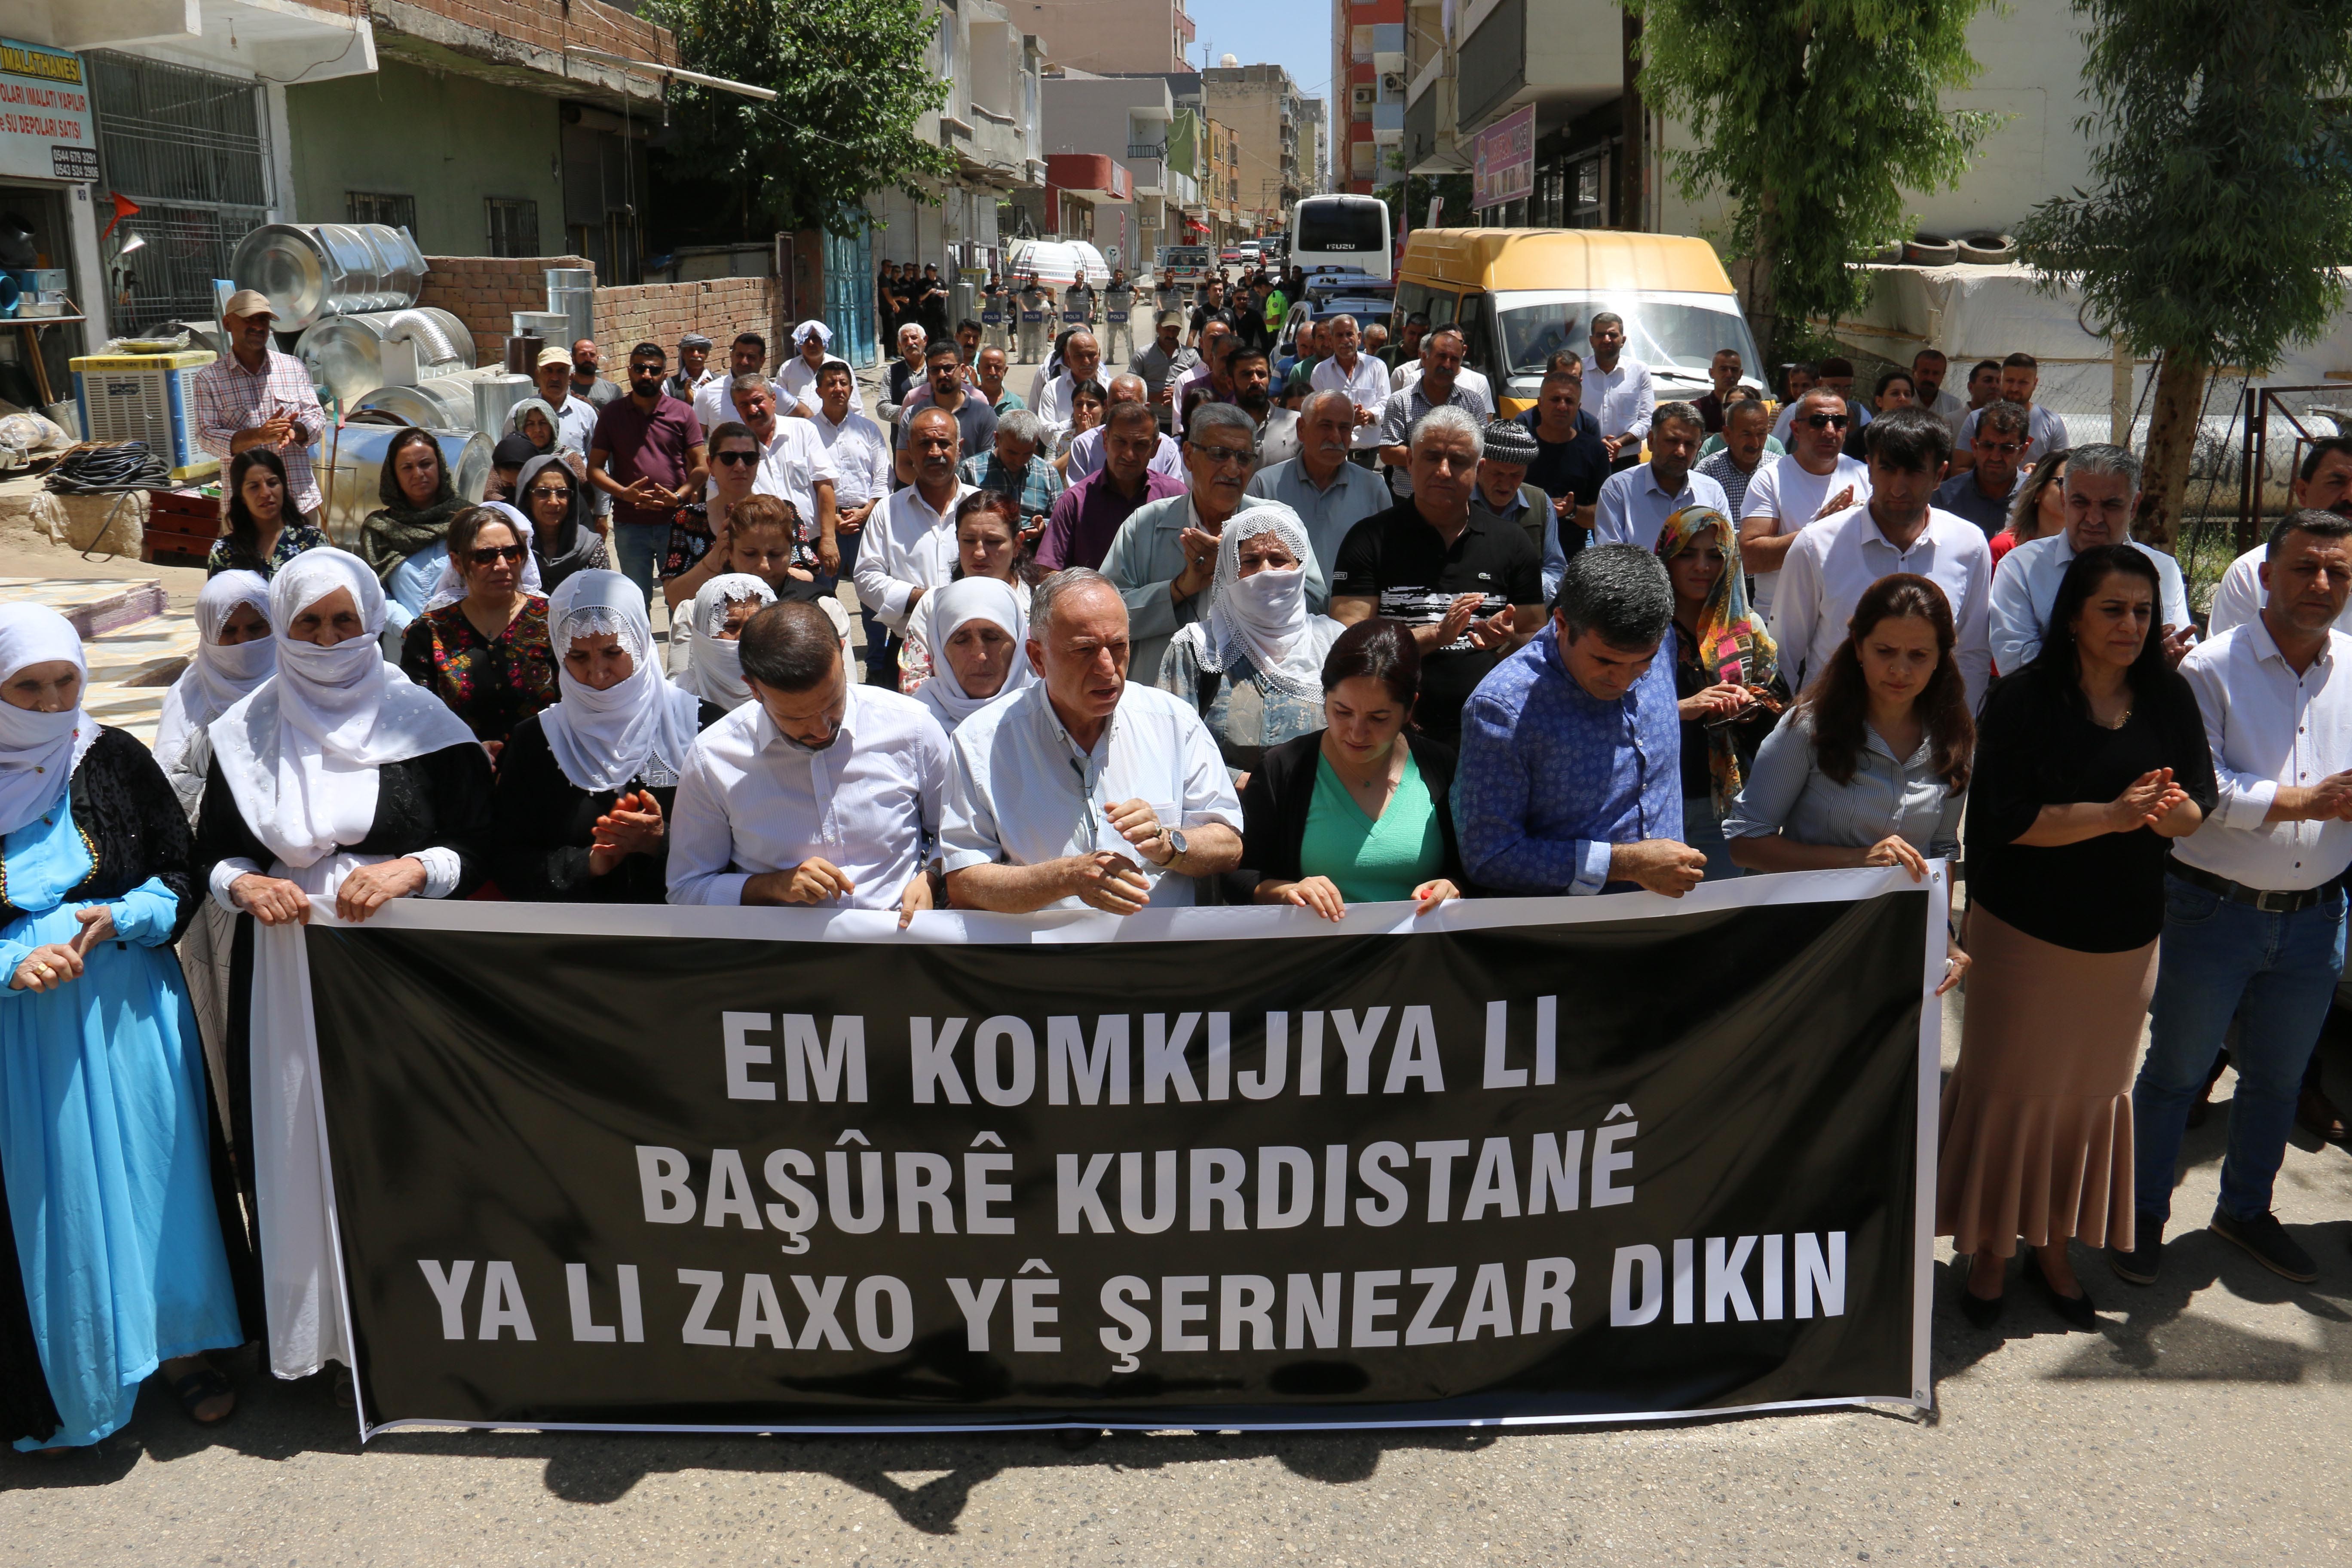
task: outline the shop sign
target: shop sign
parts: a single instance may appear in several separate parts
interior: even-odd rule
[[[0,37],[0,175],[94,183],[100,174],[85,65],[77,55]]]

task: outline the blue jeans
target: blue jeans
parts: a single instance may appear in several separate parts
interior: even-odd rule
[[[662,562],[667,549],[670,529],[668,524],[639,524],[616,521],[613,525],[613,537],[617,558],[615,568],[639,588],[650,606]]]
[[[2266,1215],[2307,1065],[2329,1010],[2345,952],[2345,898],[2334,889],[2317,904],[2294,913],[2266,913],[2168,875],[2165,920],[2152,1012],[2151,1046],[2133,1090],[2136,1152],[2135,1203],[2144,1225],[2168,1218],[2187,1114],[2199,1098],[2234,1016],[2240,1025],[2231,1060],[2239,1076],[2231,1110],[2228,1149],[2221,1173],[2220,1209],[2236,1219]]]
[[[1730,859],[1719,814],[1715,811],[1711,796],[1685,797],[1684,843],[1706,855],[1706,864],[1703,879],[1713,880],[1741,878],[1746,873]]]

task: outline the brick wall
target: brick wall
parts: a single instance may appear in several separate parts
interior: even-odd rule
[[[670,30],[596,0],[371,0],[369,10],[375,26],[429,38],[437,31],[432,25],[435,19],[471,31],[473,37],[439,39],[467,53],[485,53],[510,63],[513,55],[538,52],[560,56],[568,45],[583,45],[639,60],[677,61],[677,45]]]
[[[768,339],[772,364],[780,355],[785,330],[776,282],[769,278],[729,278],[667,284],[598,288],[594,302],[595,330],[608,374],[614,373],[634,342],[649,340],[671,349],[685,331],[699,331],[712,339],[719,356],[738,331],[755,331]],[[448,310],[464,321],[475,338],[478,364],[499,363],[514,310],[546,310],[545,270],[555,268],[587,268],[590,263],[578,257],[524,258],[427,257],[427,273],[418,303]]]

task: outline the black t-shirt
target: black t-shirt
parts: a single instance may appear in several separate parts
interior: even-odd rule
[[[1194,308],[1191,319],[1191,331],[1196,336],[1201,333],[1208,323],[1214,321],[1222,322],[1229,328],[1237,328],[1237,318],[1232,308],[1226,305],[1213,307],[1204,304]]]
[[[1472,520],[1449,549],[1409,499],[1355,525],[1341,546],[1330,586],[1331,595],[1375,598],[1379,615],[1412,626],[1441,623],[1454,596],[1469,592],[1483,595],[1478,615],[1488,617],[1508,607],[1543,603],[1540,555],[1520,525]],[[1424,655],[1422,694],[1414,714],[1423,731],[1450,743],[1458,733],[1460,711],[1469,694],[1499,659],[1497,652],[1475,648],[1465,634],[1447,647]]]
[[[1528,466],[1525,479],[1556,499],[1573,494],[1578,507],[1595,505],[1599,490],[1609,476],[1612,467],[1594,416],[1579,409],[1579,435],[1567,442],[1550,442],[1537,435],[1539,457]],[[1531,409],[1519,416],[1518,423],[1534,434],[1540,421],[1540,409]]]

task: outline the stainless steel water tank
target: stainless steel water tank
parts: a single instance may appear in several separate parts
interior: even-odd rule
[[[418,381],[475,368],[475,345],[470,331],[456,315],[435,307],[413,307],[403,310],[324,318],[304,331],[296,344],[296,353],[310,367],[314,382],[347,404],[384,384],[384,348],[387,343],[406,342],[415,345]]]
[[[594,337],[593,308],[594,275],[593,269],[552,268],[545,269],[549,311],[567,318],[565,347],[580,339]]]
[[[381,484],[384,451],[404,425],[348,424],[322,443],[317,458],[326,498],[324,526],[336,546],[356,552],[362,525],[368,514],[383,506]],[[457,495],[470,501],[480,500],[491,474],[492,440],[478,432],[438,429],[428,426],[449,468]],[[329,444],[332,444],[332,472],[326,466]]]
[[[502,367],[488,366],[422,381],[415,386],[381,386],[353,400],[353,410],[390,414],[406,423],[438,430],[463,431],[476,428],[477,413],[475,385],[482,380],[504,376]]]
[[[541,339],[547,346],[562,347],[568,354],[578,335],[571,331],[570,317],[560,311],[518,311],[511,312],[511,331],[517,336],[534,335]]]
[[[404,308],[414,304],[423,274],[422,258],[403,231],[380,226],[270,224],[255,228],[239,242],[229,268],[236,288],[257,289],[268,297],[278,313],[278,329],[299,332],[323,318]]]
[[[507,419],[518,404],[535,396],[535,383],[531,377],[514,373],[481,377],[474,383],[476,428],[495,443],[505,430]]]

